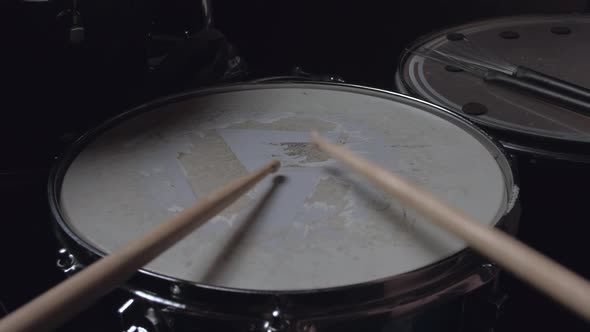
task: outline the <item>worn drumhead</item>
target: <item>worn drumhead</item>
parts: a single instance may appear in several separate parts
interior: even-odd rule
[[[61,212],[68,226],[87,243],[104,252],[111,252],[188,206],[213,189],[260,166],[271,158],[278,158],[284,164],[277,174],[285,177],[282,183],[274,182],[271,175],[226,210],[148,265],[146,269],[169,277],[221,286],[261,290],[292,290],[321,288],[356,284],[409,272],[442,260],[465,248],[464,243],[431,226],[421,218],[308,144],[310,130],[317,130],[327,137],[385,166],[471,214],[483,223],[493,225],[509,210],[513,178],[502,154],[479,132],[440,109],[398,95],[345,86],[303,84],[295,85],[275,84],[271,85],[251,85],[214,90],[157,107],[120,122],[92,139],[75,158],[64,176],[61,188]]]
[[[485,82],[477,76],[466,72],[459,72],[442,64],[418,55],[407,55],[399,68],[398,87],[405,92],[409,92],[421,98],[450,109],[481,124],[498,129],[527,134],[542,138],[549,138],[580,142],[590,142],[590,118],[531,96],[516,89]],[[422,48],[447,51],[454,47],[452,43],[465,43],[465,40],[455,41],[447,39],[447,34],[451,33],[464,35],[472,46],[477,49],[477,54],[494,54],[494,60],[525,66],[590,89],[590,63],[588,59],[590,55],[590,16],[570,15],[568,16],[536,16],[514,17],[480,22],[449,29],[425,38],[410,48],[415,49]],[[464,108],[465,104],[480,103],[475,113],[484,108],[487,112],[483,114],[476,114]]]

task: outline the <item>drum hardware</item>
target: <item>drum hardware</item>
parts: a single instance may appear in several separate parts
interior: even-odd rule
[[[72,44],[79,44],[84,41],[85,35],[85,29],[82,23],[82,17],[78,9],[78,0],[72,0],[72,4],[71,8],[66,9],[62,11],[57,15],[57,19],[61,19],[66,17],[71,16],[71,24],[69,30],[69,39]]]
[[[223,322],[223,318],[217,321],[207,316],[206,311],[188,319],[174,310],[139,297],[132,297],[124,302],[117,311],[119,317],[124,331],[130,331],[134,329],[142,329],[149,332],[190,331],[196,328],[197,329],[207,330],[210,326],[214,327]],[[304,332],[309,331],[312,327],[311,323],[298,321],[296,326],[291,326],[290,320],[282,315],[280,307],[276,307],[275,309],[257,319],[252,318],[248,324],[241,320],[238,326],[240,331],[263,332],[297,331]]]
[[[61,248],[58,252],[58,258],[56,262],[57,267],[61,269],[66,275],[70,276],[76,273],[81,267],[77,262],[74,256],[65,248]]]
[[[169,323],[159,310],[153,306],[138,298],[131,298],[124,302],[124,303],[117,311],[122,327],[122,331],[131,332],[167,332],[172,331]]]
[[[127,330],[124,330],[124,332],[149,332],[148,330],[142,327],[138,327],[134,325]]]
[[[85,32],[84,28],[82,25],[82,19],[80,14],[78,10],[78,0],[72,0],[72,8],[71,12],[72,18],[72,25],[70,29],[70,41],[75,44],[79,44],[84,40],[84,36]]]
[[[263,326],[263,331],[266,332],[289,331],[289,321],[285,319],[282,315],[280,308],[276,308],[272,311],[270,319],[264,321]]]
[[[177,296],[181,295],[182,292],[180,287],[177,285],[173,285],[170,287],[171,293],[172,295]]]
[[[240,54],[238,49],[233,44],[229,43],[228,46],[228,67],[226,71],[223,76],[224,81],[231,82],[239,81],[248,75],[248,67],[246,62],[244,58]]]

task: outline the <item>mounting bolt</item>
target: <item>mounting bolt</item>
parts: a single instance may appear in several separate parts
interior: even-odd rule
[[[172,285],[170,288],[172,294],[177,296],[181,294],[181,288],[177,285]]]
[[[73,255],[69,253],[68,249],[62,248],[58,251],[58,258],[56,264],[64,273],[69,274],[75,272],[76,268],[76,261]]]
[[[271,314],[272,317],[268,320],[264,321],[263,326],[263,332],[277,332],[284,331],[288,330],[289,322],[283,318],[281,312],[279,308],[275,308]]]

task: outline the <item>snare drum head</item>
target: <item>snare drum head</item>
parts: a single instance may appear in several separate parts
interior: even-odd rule
[[[268,84],[233,87],[211,90],[175,100],[112,123],[110,128],[90,137],[73,160],[62,179],[59,209],[67,227],[89,245],[104,252],[111,252],[192,204],[212,190],[259,167],[273,157],[284,164],[277,174],[285,177],[280,184],[271,175],[217,216],[149,264],[145,269],[176,279],[235,288],[258,290],[295,290],[325,288],[363,283],[419,269],[442,260],[465,248],[465,244],[435,227],[352,173],[349,169],[309,145],[309,131],[314,130],[418,184],[488,225],[494,225],[510,208],[512,176],[503,155],[484,135],[448,112],[402,96],[355,87],[309,84]]]
[[[540,138],[547,138],[585,143],[590,142],[590,117],[566,109],[543,101],[522,91],[504,86],[484,82],[480,77],[413,54],[407,54],[398,68],[398,87],[401,91],[410,93],[423,99],[452,110],[482,125]],[[534,16],[514,17],[478,22],[445,30],[422,39],[412,46],[411,50],[423,49],[448,51],[460,44],[468,43],[476,49],[476,55],[494,55],[490,59],[497,63],[510,63],[527,67],[586,88],[590,88],[590,63],[587,59],[590,55],[590,15],[570,15],[566,16]],[[446,37],[449,33],[465,35],[467,42]],[[471,103],[477,107],[464,106]]]

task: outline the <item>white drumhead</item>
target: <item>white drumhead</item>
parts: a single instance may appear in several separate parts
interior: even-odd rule
[[[312,289],[356,284],[400,274],[421,268],[450,256],[465,248],[464,243],[446,234],[353,174],[346,168],[308,145],[309,131],[314,130],[413,181],[486,224],[494,225],[509,208],[511,177],[496,161],[498,151],[492,149],[463,124],[457,124],[422,109],[401,97],[348,87],[281,84],[228,89],[163,106],[124,121],[95,138],[74,160],[64,176],[61,191],[61,208],[67,223],[84,241],[105,252],[111,252],[188,206],[213,189],[258,167],[271,158],[278,158],[284,164],[277,174],[285,176],[286,182],[277,185],[265,201],[256,208],[273,183],[271,175],[226,210],[148,265],[145,269],[174,278],[242,289],[273,290]]]

